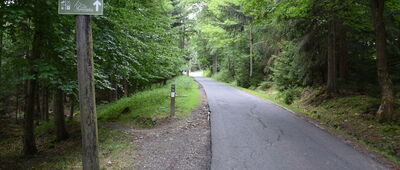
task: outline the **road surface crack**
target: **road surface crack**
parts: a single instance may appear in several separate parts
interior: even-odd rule
[[[269,127],[263,122],[259,116],[258,117],[254,111],[256,109],[257,105],[255,105],[250,109],[250,113],[248,113],[249,116],[255,119],[262,125],[264,129],[265,129]]]

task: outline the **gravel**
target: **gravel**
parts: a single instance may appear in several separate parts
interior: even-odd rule
[[[193,111],[191,115],[184,119],[173,118],[151,129],[134,129],[126,127],[121,127],[119,128],[132,135],[134,140],[129,148],[131,158],[125,160],[130,161],[128,169],[141,169],[145,170],[152,169],[161,170],[165,169],[172,170],[177,169],[192,170],[209,169],[211,157],[210,132],[210,125],[208,119],[208,107],[205,93],[203,88],[199,85],[202,101],[202,103]]]

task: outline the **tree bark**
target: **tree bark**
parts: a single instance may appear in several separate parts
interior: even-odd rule
[[[385,26],[383,20],[384,0],[371,0],[371,5],[373,16],[373,21],[375,30],[376,38],[376,48],[377,66],[378,78],[381,90],[381,104],[378,110],[376,115],[376,119],[381,122],[393,120],[394,116],[394,95],[392,86],[392,82],[389,77],[388,68],[388,63],[387,58],[385,53],[386,47],[386,33]]]
[[[2,65],[3,49],[3,27],[2,29],[3,24],[2,20],[2,16],[0,16],[1,17],[0,20],[0,30],[1,28],[0,33],[0,78],[2,75]]]
[[[36,91],[35,96],[35,112],[37,117],[41,119],[38,120],[43,120],[41,109],[40,98],[40,93],[41,91],[39,83],[38,82],[35,90]]]
[[[23,144],[24,142],[23,151],[24,155],[31,155],[37,152],[35,141],[34,132],[34,123],[36,96],[37,90],[36,92],[37,82],[37,73],[34,69],[34,64],[35,60],[39,59],[41,54],[40,49],[39,49],[41,44],[40,40],[41,34],[42,36],[41,28],[36,28],[33,40],[32,51],[32,55],[27,57],[29,74],[33,76],[33,78],[28,80],[27,79],[26,96],[25,94],[26,100],[26,105],[24,119],[24,137]]]
[[[347,75],[347,60],[348,56],[347,47],[347,31],[343,24],[338,24],[339,40],[338,44],[339,52],[339,77],[341,80],[345,80]]]
[[[49,120],[49,90],[45,88],[44,90],[43,88],[43,101],[42,105],[43,103],[42,109],[44,120],[44,121],[48,122]]]
[[[69,119],[72,120],[73,120],[74,110],[75,112],[75,106],[74,101],[71,101],[70,106],[70,112]]]
[[[188,66],[186,74],[188,75],[186,76],[190,76],[191,66],[191,58],[188,62]]]
[[[328,45],[328,67],[327,84],[326,93],[330,96],[336,93],[337,93],[337,73],[336,54],[336,23],[335,19],[332,19],[332,22],[331,20],[329,26]]]
[[[118,86],[114,73],[112,76],[111,74],[110,81],[111,83],[113,88],[115,89],[110,91],[111,102],[117,101],[118,99]]]
[[[30,79],[32,80],[27,80],[26,101],[26,108],[24,118],[24,138],[23,142],[24,144],[23,151],[24,155],[32,155],[36,153],[37,151],[35,142],[34,131],[34,106],[35,100],[34,102],[35,88],[36,80],[34,79]]]
[[[113,101],[117,101],[118,99],[118,84],[115,80],[114,84],[113,99]]]
[[[64,94],[62,90],[58,89],[57,89],[54,95],[54,121],[55,125],[56,141],[62,141],[67,139],[68,138],[68,134],[66,130],[65,123],[65,119],[64,108],[65,110],[64,103]]]
[[[98,145],[98,140],[97,119],[96,115],[95,94],[94,79],[93,46],[91,20],[90,16],[86,15],[78,15],[76,18],[76,35],[77,45],[78,67],[78,82],[79,94],[81,122],[82,143],[83,151],[84,151],[82,156],[83,168],[85,170],[99,170]]]
[[[16,110],[15,115],[16,123],[18,123],[19,108],[20,107],[19,100],[19,92],[18,85],[17,85],[16,100]]]
[[[213,64],[212,71],[214,75],[218,73],[218,60],[217,55],[213,55],[212,57],[213,61]]]
[[[249,64],[250,62],[250,69],[249,67],[250,71],[249,76],[252,77],[253,73],[253,25],[252,21],[253,23],[252,19],[250,22],[249,35],[249,42],[250,52],[249,50],[250,59]]]
[[[128,97],[129,93],[129,89],[128,80],[126,79],[124,79],[124,97]]]

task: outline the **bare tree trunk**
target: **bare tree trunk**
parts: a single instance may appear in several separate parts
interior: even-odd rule
[[[116,101],[118,100],[118,84],[115,80],[114,84],[114,88],[115,90],[113,92],[113,100]]]
[[[116,80],[114,73],[112,76],[111,74],[111,78],[110,80],[111,84],[114,89],[115,90],[111,90],[110,94],[111,92],[110,98],[111,96],[111,102],[117,101],[118,99],[118,88]]]
[[[26,100],[26,105],[24,119],[24,138],[23,142],[24,144],[23,149],[23,153],[26,155],[31,155],[36,153],[37,151],[35,142],[34,131],[34,123],[35,107],[36,91],[35,91],[37,84],[37,74],[34,69],[34,61],[40,57],[40,52],[39,48],[40,44],[40,38],[42,34],[40,31],[40,28],[37,28],[34,35],[32,50],[32,55],[28,57],[27,56],[28,64],[29,74],[35,76],[31,79],[27,80],[26,95],[25,94]]]
[[[35,92],[34,87],[36,83],[36,80],[27,80],[27,85],[26,104],[26,108],[24,118],[24,142],[23,153],[26,155],[31,155],[36,153],[37,151],[35,142],[34,131],[34,98]]]
[[[3,27],[2,29],[3,24],[2,20],[2,16],[0,16],[0,30],[1,28],[0,33],[0,78],[2,75],[2,65],[3,49]]]
[[[56,137],[56,141],[60,141],[65,140],[68,138],[68,134],[66,130],[65,124],[64,105],[64,94],[62,90],[58,89],[57,89],[54,95],[54,121],[56,129],[55,128]]]
[[[345,80],[347,75],[347,60],[348,56],[347,45],[347,31],[344,25],[343,24],[339,24],[338,26],[339,38],[338,46],[339,50],[339,77],[341,80]]]
[[[35,97],[35,113],[36,113],[38,118],[40,119],[38,120],[43,120],[41,109],[40,98],[40,93],[41,91],[39,83],[37,83]]]
[[[43,103],[42,103],[43,105],[42,110],[44,119],[47,123],[49,120],[49,91],[46,87],[44,90],[43,88]]]
[[[329,31],[328,40],[328,66],[327,85],[326,92],[329,96],[334,94],[337,93],[337,73],[336,54],[336,23],[335,19],[332,19],[332,21],[330,21]]]
[[[218,73],[218,60],[217,55],[213,55],[212,57],[213,61],[213,66],[212,69],[213,67],[212,71],[214,75]]]
[[[20,107],[19,104],[19,92],[18,85],[17,85],[16,100],[16,110],[15,115],[16,123],[18,123],[19,108]]]
[[[385,26],[383,20],[384,0],[371,0],[371,6],[373,13],[373,20],[376,36],[376,48],[377,66],[378,78],[381,89],[381,104],[378,111],[376,115],[376,119],[381,122],[393,120],[394,116],[394,95],[392,87],[392,82],[389,77],[388,68],[388,63],[387,58],[385,54],[386,44],[386,33]]]
[[[69,119],[72,120],[73,120],[74,110],[75,106],[74,101],[71,101],[70,106],[70,114]]]
[[[191,65],[191,58],[188,62],[188,68],[186,73],[188,77],[189,75],[190,77]]]
[[[250,59],[250,69],[249,67],[250,71],[249,76],[252,77],[253,73],[253,25],[252,21],[253,23],[252,19],[250,22],[249,35],[249,41],[250,53],[249,51]]]
[[[124,96],[127,97],[128,97],[129,93],[129,91],[128,80],[126,79],[124,79]]]
[[[83,153],[82,157],[83,167],[84,170],[96,170],[100,169],[99,165],[98,150],[98,138],[97,119],[96,115],[95,94],[94,79],[93,46],[91,20],[90,16],[84,15],[78,15],[76,18],[76,30],[78,65],[78,84],[79,94],[81,122],[82,142]]]

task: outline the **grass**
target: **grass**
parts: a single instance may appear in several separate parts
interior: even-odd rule
[[[265,99],[297,113],[298,114],[311,118],[320,124],[324,125],[337,133],[347,137],[367,148],[383,155],[394,163],[398,168],[400,165],[400,126],[399,122],[387,123],[379,123],[375,120],[373,115],[379,106],[380,101],[379,99],[364,95],[344,96],[331,99],[320,100],[315,96],[323,89],[318,89],[306,88],[301,90],[301,94],[290,105],[285,103],[282,99],[280,92],[272,88],[265,90],[260,90],[260,88],[253,90],[239,87],[234,83],[227,83],[227,84],[261,98]],[[399,104],[400,100],[396,102]]]
[[[176,85],[176,116],[181,118],[188,116],[191,110],[201,103],[197,85],[192,78],[185,76],[180,76],[170,81],[163,87],[141,92],[120,100],[114,103],[101,106],[97,109],[98,118],[100,122],[117,122],[138,127],[151,127],[155,125],[157,121],[167,118],[169,114],[170,97],[169,99],[171,83]]]
[[[35,130],[36,142],[39,153],[32,157],[25,157],[21,155],[22,147],[22,142],[20,137],[22,134],[21,128],[16,128],[13,126],[7,126],[2,128],[2,134],[7,136],[7,138],[0,140],[0,169],[4,168],[7,169],[81,169],[81,143],[80,124],[76,121],[68,121],[66,125],[71,138],[58,143],[54,141],[54,124],[50,122],[39,125]],[[113,163],[111,168],[122,167],[127,163],[123,162],[118,162],[118,155],[128,147],[129,143],[132,139],[124,134],[122,131],[99,127],[99,152],[100,164],[103,169],[111,166],[107,163],[111,160]],[[7,120],[3,120],[2,123],[6,123]],[[8,125],[12,125],[11,123],[7,123]]]

